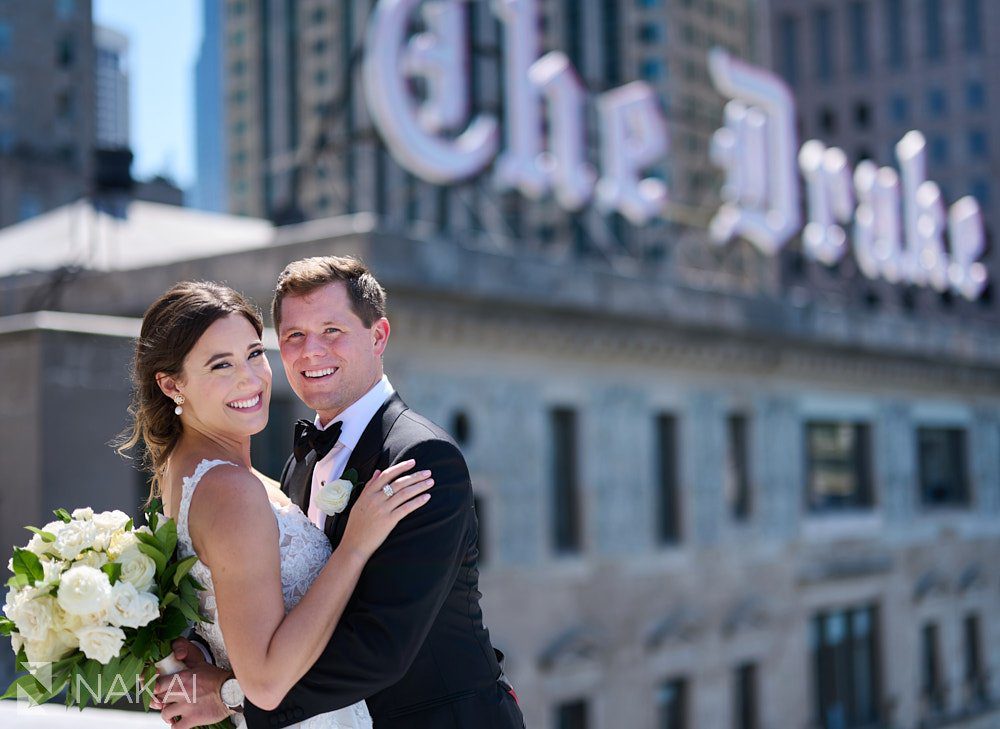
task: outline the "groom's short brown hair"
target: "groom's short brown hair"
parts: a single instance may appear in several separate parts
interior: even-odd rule
[[[281,302],[287,296],[304,296],[322,287],[339,281],[345,284],[354,312],[362,321],[365,327],[370,327],[379,319],[386,316],[386,292],[361,260],[351,256],[321,256],[297,260],[287,265],[278,278],[271,307],[272,319],[276,331],[280,328]]]

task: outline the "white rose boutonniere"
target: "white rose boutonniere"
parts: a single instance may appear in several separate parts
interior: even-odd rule
[[[356,486],[357,474],[354,469],[350,469],[342,478],[324,483],[316,499],[316,503],[321,512],[329,516],[341,513],[349,503],[350,496]]]

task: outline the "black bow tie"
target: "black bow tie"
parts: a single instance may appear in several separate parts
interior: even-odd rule
[[[324,430],[319,429],[314,423],[306,420],[300,420],[296,422],[293,449],[294,456],[297,462],[303,461],[310,451],[315,451],[317,455],[317,462],[321,460],[333,449],[341,434],[343,424],[340,420],[334,423]]]

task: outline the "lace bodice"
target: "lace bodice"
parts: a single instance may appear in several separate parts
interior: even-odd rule
[[[318,576],[331,554],[330,543],[322,531],[311,522],[295,504],[282,505],[271,500],[279,532],[279,548],[282,590],[286,614],[298,603]],[[209,645],[216,663],[227,668],[231,667],[222,632],[217,620],[217,608],[211,572],[200,560],[191,568],[191,575],[207,589],[198,594],[202,613],[214,622],[197,624],[196,629]],[[201,478],[213,467],[224,464],[236,465],[224,460],[202,460],[191,476],[183,478],[181,498],[177,516],[178,548],[182,558],[195,554],[189,531],[188,518],[192,497]],[[371,719],[363,701],[353,706],[311,718],[294,726],[311,729],[371,729]],[[243,723],[240,715],[238,725]]]

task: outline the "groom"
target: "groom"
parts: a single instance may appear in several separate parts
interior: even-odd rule
[[[403,520],[369,561],[329,643],[314,665],[271,712],[246,703],[243,709],[249,729],[277,729],[366,699],[376,729],[524,729],[524,721],[482,621],[477,563],[477,524],[469,473],[463,457],[453,440],[440,428],[408,408],[383,373],[382,358],[390,333],[383,288],[361,262],[348,256],[308,258],[290,263],[279,277],[271,309],[285,371],[293,390],[317,415],[314,423],[301,422],[296,426],[295,449],[282,474],[282,488],[328,536],[334,548],[339,544],[360,488],[355,489],[344,512],[326,517],[314,500],[322,484],[355,469],[359,485],[368,482],[374,471],[413,457],[417,470],[429,469],[435,482],[429,503]],[[198,680],[202,697],[182,721],[215,722],[228,713],[214,688],[230,675],[207,663],[184,642],[178,647]]]

